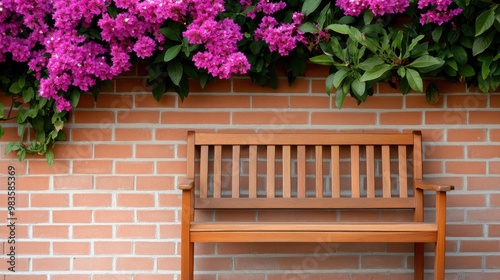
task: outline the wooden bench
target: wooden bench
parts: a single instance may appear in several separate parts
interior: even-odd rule
[[[455,187],[427,183],[422,180],[422,138],[420,132],[407,133],[335,134],[293,134],[263,133],[257,134],[221,133],[201,133],[189,132],[187,140],[187,181],[179,186],[182,194],[181,280],[193,280],[194,260],[194,243],[201,242],[414,242],[415,279],[424,279],[424,243],[435,243],[434,280],[444,280],[446,208],[446,192]],[[195,221],[195,211],[215,211],[228,210],[277,211],[310,211],[311,215],[320,211],[335,211],[341,215],[343,211],[389,211],[409,217],[407,222],[387,222],[387,218],[360,222],[347,222],[332,214],[332,222],[319,221],[312,216],[309,222],[289,220],[276,222],[260,221],[258,215],[251,221],[220,222],[216,219],[209,221]],[[423,191],[435,191],[435,222],[424,222]]]

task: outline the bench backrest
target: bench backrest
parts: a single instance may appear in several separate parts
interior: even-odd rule
[[[202,133],[188,132],[188,168],[187,177],[195,180],[196,191],[195,208],[200,209],[321,208],[404,208],[411,209],[416,207],[415,196],[421,200],[421,195],[416,195],[413,186],[413,179],[422,179],[422,148],[420,132],[406,133],[337,133],[327,134],[233,133]]]

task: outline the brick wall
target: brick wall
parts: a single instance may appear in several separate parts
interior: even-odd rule
[[[90,95],[84,96],[65,128],[69,140],[56,145],[54,165],[50,168],[42,157],[34,156],[21,163],[12,154],[4,155],[6,141],[16,140],[16,126],[6,123],[6,134],[0,143],[2,158],[0,162],[1,182],[4,192],[0,194],[2,223],[6,225],[7,177],[8,165],[16,168],[16,273],[8,271],[9,243],[3,243],[0,270],[7,280],[105,280],[179,279],[180,194],[175,185],[185,177],[186,130],[232,131],[236,130],[253,131],[395,131],[422,130],[425,143],[424,171],[427,179],[456,185],[457,190],[450,194],[448,214],[447,279],[500,279],[500,94],[466,93],[465,85],[440,82],[440,89],[444,92],[436,105],[427,104],[422,94],[410,94],[404,97],[386,85],[379,85],[375,96],[359,106],[349,97],[341,111],[334,107],[334,99],[325,94],[324,79],[328,69],[311,65],[306,77],[297,80],[293,87],[288,87],[286,79],[281,80],[277,90],[255,86],[245,76],[210,84],[203,90],[193,83],[191,96],[182,102],[173,94],[168,94],[158,103],[143,85],[143,71],[136,69],[114,80],[111,89],[101,94],[96,104]],[[303,244],[197,244],[196,272],[199,279],[249,279],[253,280],[266,279],[412,279],[412,246],[407,244]],[[10,236],[9,227],[0,225],[0,236],[3,242]],[[427,266],[431,269],[432,260],[428,258]]]

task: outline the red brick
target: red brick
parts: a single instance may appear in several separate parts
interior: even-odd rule
[[[83,144],[79,145],[75,144],[63,144],[59,145],[59,144],[54,147],[53,151],[54,153],[54,157],[58,159],[74,159],[91,158],[92,156],[92,146],[89,144]]]
[[[70,259],[68,258],[57,258],[51,257],[53,258],[33,258],[32,261],[32,265],[33,271],[68,271],[70,267]]]
[[[289,86],[288,81],[284,80],[278,80],[278,85],[276,89],[274,89],[267,87],[259,86],[247,79],[233,79],[233,91],[236,93],[308,93],[310,88],[310,84],[309,80],[301,79],[295,80],[292,87]]]
[[[485,174],[486,172],[486,163],[484,162],[461,161],[451,161],[445,163],[445,169],[446,173],[451,174]]]
[[[182,101],[178,98],[178,108],[207,108],[207,104],[211,108],[250,108],[250,96],[238,96],[216,95],[202,95],[191,95],[187,98]]]
[[[109,257],[110,258],[98,257],[85,258],[79,257],[75,257],[72,259],[73,263],[73,269],[75,270],[100,271],[106,270],[107,271],[112,270],[113,266],[113,258]]]
[[[73,194],[73,206],[78,207],[107,207],[111,206],[111,203],[112,199],[111,194],[89,193],[83,193],[79,194]]]
[[[147,144],[149,145],[144,144],[144,145],[139,144],[137,145],[136,146],[136,150],[135,154],[136,158],[173,158],[175,155],[175,145],[167,145],[153,144],[155,145]]]
[[[133,96],[129,95],[106,94],[100,94],[98,97],[97,102],[96,104],[97,108],[109,108],[118,109],[116,108],[125,109],[132,109],[133,107]]]
[[[116,269],[122,271],[127,271],[131,270],[133,271],[148,270],[152,270],[154,266],[154,262],[153,258],[149,258],[129,257],[118,257],[116,261]]]
[[[158,161],[156,164],[156,169],[158,174],[180,174],[185,175],[187,170],[186,167],[186,162],[184,161]]]
[[[407,95],[405,99],[405,107],[414,109],[415,108],[443,108],[444,106],[444,102],[445,98],[441,95],[439,99],[435,104],[428,103],[426,98],[424,94],[410,94],[412,95]]]
[[[113,230],[111,225],[76,225],[74,226],[73,227],[73,233],[72,237],[78,239],[82,238],[85,239],[89,238],[94,239],[96,239],[111,238]]]
[[[467,221],[470,222],[500,222],[500,215],[498,215],[498,210],[497,210],[493,208],[488,208],[490,209],[480,210],[469,210],[468,212]]]
[[[309,96],[291,96],[290,99],[290,107],[293,108],[301,108],[299,109],[308,108],[312,108],[316,109],[321,108],[330,108],[331,106],[331,100],[330,96],[326,95],[315,96],[317,95]]]
[[[156,234],[156,226],[154,225],[120,225],[117,227],[116,236],[119,238],[155,238]]]
[[[129,223],[134,222],[134,214],[133,210],[95,210],[94,212],[94,216],[95,222],[102,223]]]
[[[54,254],[59,255],[86,255],[90,254],[91,247],[90,249],[91,244],[88,242],[70,242],[62,241],[60,242],[53,242],[53,250]]]
[[[114,112],[106,111],[99,111],[95,110],[89,111],[83,111],[75,110],[73,113],[73,118],[75,123],[84,124],[110,124],[115,123],[115,119],[116,117]]]
[[[251,98],[251,102],[252,108],[289,108],[290,104],[289,97],[285,96],[276,96],[273,95],[269,96],[252,96]]]
[[[117,117],[118,123],[124,123],[131,124],[140,123],[151,124],[155,124],[159,123],[160,117],[160,115],[158,111],[119,111]]]
[[[466,124],[467,120],[467,114],[466,112],[457,110],[453,111],[449,110],[450,111],[437,111],[439,112],[429,111],[425,112],[425,124],[436,124],[457,125],[461,125]]]
[[[152,130],[148,128],[143,129],[135,128],[116,128],[115,131],[115,140],[118,141],[148,141],[152,140]]]
[[[491,240],[463,240],[461,241],[460,242],[460,252],[479,252],[483,253],[490,252],[499,252],[500,250],[500,243],[499,241]]]
[[[22,191],[37,191],[48,190],[49,188],[49,177],[41,176],[25,176],[27,177],[17,175],[16,180],[16,189]],[[7,169],[2,169],[5,170]]]
[[[357,109],[401,109],[403,106],[403,96],[371,96],[366,101],[359,104],[355,99],[350,97],[346,98],[344,103],[342,107],[344,109],[350,108]],[[332,107],[336,108],[335,102],[333,99],[333,103]]]
[[[153,162],[145,161],[147,162],[135,161],[117,161],[115,164],[115,170],[116,174],[152,174],[153,172],[154,167]]]
[[[230,113],[226,112],[165,112],[161,114],[161,124],[197,124],[199,125],[204,124],[230,124]]]
[[[424,149],[424,151],[426,159],[463,159],[464,157],[464,147],[460,145],[455,146],[441,145],[426,145]]]
[[[139,241],[134,243],[135,245],[135,251],[134,249],[135,254],[140,255],[164,256],[173,255],[175,252],[175,244],[171,242],[139,242]]]
[[[138,108],[171,108],[175,107],[176,101],[176,97],[172,95],[169,95],[165,94],[161,97],[160,101],[158,101],[154,98],[152,94],[148,93],[149,94],[136,94],[135,97],[135,107]]]
[[[70,162],[66,160],[59,160],[55,159],[53,165],[49,166],[45,160],[41,161],[30,161],[30,165],[29,172],[30,175],[37,174],[66,174],[69,172],[69,168]]]
[[[96,144],[94,150],[95,148],[95,158],[131,158],[133,149],[132,145],[124,144],[123,145],[119,144]]]
[[[56,210],[52,211],[52,219],[53,223],[90,223],[92,219],[92,211],[90,210]]]
[[[500,177],[498,176],[468,176],[467,179],[467,187],[469,191],[479,190],[484,191],[484,190],[497,191],[500,184]]]
[[[112,129],[108,128],[72,128],[71,131],[71,140],[74,142],[89,142],[106,141],[110,141],[112,138]]]
[[[50,193],[52,194],[46,193],[35,193],[31,194],[31,206],[34,207],[65,207],[69,206],[69,198],[67,194],[56,194]]]
[[[372,113],[358,112],[351,112],[339,111],[337,110],[333,112],[311,112],[311,124],[316,125],[374,125],[376,122],[376,114]]]
[[[132,93],[136,94],[146,92],[150,93],[151,91],[151,87],[146,87],[145,84],[146,80],[142,78],[117,78],[116,81],[116,92]]]
[[[73,174],[110,174],[112,173],[113,163],[111,160],[76,160],[74,161],[73,162]]]
[[[122,207],[154,207],[155,205],[155,199],[153,194],[138,194],[134,193],[128,194],[122,193],[117,195],[116,200],[117,202],[117,206]]]
[[[131,254],[132,252],[132,242],[121,241],[99,242],[97,240],[94,244],[94,253],[98,255],[118,255]]]
[[[161,176],[155,175],[157,176],[138,176],[136,180],[136,189],[139,190],[170,190],[174,189],[174,186],[175,178],[171,176]]]
[[[59,226],[53,225],[35,225],[37,226],[33,226],[33,238],[48,238],[52,239],[55,238],[60,239],[58,238],[66,239],[68,238],[69,230],[68,226],[62,226],[64,225]]]
[[[486,140],[486,130],[484,129],[448,129],[447,134],[447,140],[451,142],[482,142]]]
[[[119,190],[132,190],[134,187],[134,177],[132,176],[96,176],[96,189]]]
[[[172,210],[137,210],[137,221],[141,223],[144,222],[175,222],[175,212]]]
[[[469,114],[469,124],[478,124],[482,125],[491,124],[500,124],[500,111],[470,111]]]
[[[490,145],[486,146],[486,145],[482,146],[474,145],[472,146],[468,146],[467,151],[468,157],[471,158],[480,158],[484,159],[493,158],[499,158],[500,156],[500,145]]]
[[[50,252],[50,242],[38,242],[28,241],[24,241],[22,242],[16,242],[15,247],[15,253],[20,255],[24,255],[28,254],[33,255],[48,255]],[[4,248],[8,248],[9,245],[6,243]],[[8,250],[7,253],[9,252]]]
[[[468,108],[466,109],[473,108],[473,109],[480,108],[485,108],[487,105],[488,99],[487,95],[482,94],[478,95],[469,94],[467,95],[448,95],[447,98],[447,102],[448,108]]]
[[[446,227],[446,235],[450,237],[483,237],[484,231],[483,229],[483,225],[475,224],[448,224]]]
[[[231,87],[232,81],[230,80],[222,79],[218,79],[216,80],[211,82],[207,84],[202,88],[199,82],[200,81],[190,80],[189,86],[190,84],[190,91],[193,92],[202,92],[200,93],[215,92],[221,93],[227,92],[231,92]]]
[[[26,208],[25,209],[21,209],[16,211],[17,218],[17,222],[20,223],[30,224],[45,223],[49,222],[49,211],[47,210],[25,210]]]
[[[63,189],[67,190],[69,189],[73,190],[82,189],[92,189],[93,187],[93,183],[92,176],[87,176],[81,175],[79,176],[71,175],[63,176],[54,176],[54,188],[62,190]]]

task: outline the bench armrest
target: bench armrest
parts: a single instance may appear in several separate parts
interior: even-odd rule
[[[434,191],[439,192],[444,192],[454,190],[454,186],[450,185],[446,185],[431,183],[427,182],[423,180],[417,180],[415,181],[416,185],[415,187],[419,189],[426,190]]]
[[[182,183],[178,186],[178,188],[184,191],[186,190],[186,191],[190,190],[194,188],[194,180],[192,179],[186,179],[186,181]]]

